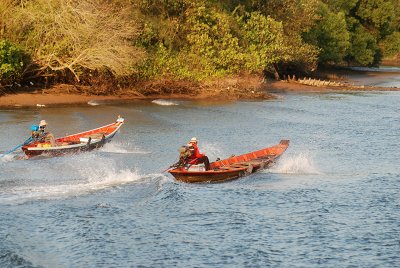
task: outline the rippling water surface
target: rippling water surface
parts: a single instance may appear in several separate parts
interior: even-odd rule
[[[126,117],[126,123],[112,142],[98,151],[77,155],[47,159],[16,160],[11,156],[0,159],[0,267],[298,267],[400,267],[400,172],[399,168],[400,92],[350,93],[280,95],[279,100],[229,103],[211,103],[160,100],[125,104],[101,104],[71,107],[0,110],[0,151],[4,152],[25,140],[29,134],[29,126],[45,118],[52,132],[58,136],[92,128],[111,122],[119,115]],[[200,148],[213,160],[258,149],[278,143],[282,139],[291,139],[290,147],[274,168],[235,181],[219,184],[179,184],[162,171],[177,159],[177,149],[193,136],[198,137]]]

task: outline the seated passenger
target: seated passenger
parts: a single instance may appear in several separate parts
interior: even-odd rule
[[[193,165],[198,164],[204,163],[205,164],[205,168],[206,170],[210,170],[210,165],[208,157],[204,154],[201,154],[199,151],[197,144],[197,140],[194,136],[190,141],[188,145],[190,150],[192,151],[192,155],[191,153],[189,164]]]

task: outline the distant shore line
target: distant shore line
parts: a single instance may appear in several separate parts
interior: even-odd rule
[[[391,87],[359,86],[348,83],[348,81],[334,81],[315,79],[307,78],[298,79],[294,77],[289,77],[285,80],[277,81],[270,80],[266,81],[261,77],[256,75],[251,76],[247,75],[242,77],[225,78],[213,83],[196,85],[188,85],[181,82],[176,83],[169,81],[168,85],[158,82],[152,82],[142,86],[151,88],[148,94],[142,94],[138,89],[121,89],[110,95],[94,95],[81,92],[76,86],[63,84],[58,84],[46,89],[42,88],[35,89],[30,92],[18,92],[11,94],[6,94],[0,97],[0,107],[5,108],[40,107],[63,106],[88,104],[96,102],[112,102],[117,103],[144,100],[168,99],[220,101],[251,100],[272,99],[277,99],[277,93],[292,92],[304,93],[309,92],[362,91],[399,91],[400,88]]]

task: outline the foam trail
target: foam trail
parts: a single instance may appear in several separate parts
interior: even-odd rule
[[[100,105],[100,103],[94,100],[90,100],[90,102],[89,100],[87,104],[92,106],[96,106]]]
[[[290,156],[285,155],[281,157],[278,161],[277,165],[274,166],[270,169],[266,170],[266,172],[274,173],[289,174],[304,174],[302,175],[311,174],[321,174],[316,167],[311,156],[307,153],[301,153],[296,155]]]
[[[13,157],[11,155],[8,155],[4,156],[0,158],[0,162],[7,162],[12,161]]]
[[[9,162],[15,160],[15,155],[11,154],[7,154],[9,155],[6,155],[0,158],[0,161],[3,162]]]
[[[159,173],[153,173],[145,176],[145,178],[149,178],[156,179],[156,178],[160,179],[159,183],[158,184],[158,190],[159,192],[162,191],[163,187],[164,184],[173,182],[174,180],[166,175],[167,174]]]
[[[72,180],[68,183],[52,185],[45,184],[45,185],[22,186],[18,186],[0,195],[0,203],[23,203],[32,200],[41,200],[65,198],[87,194],[91,192],[98,191],[138,181],[146,177],[145,176],[139,175],[137,171],[125,170],[113,171],[115,170],[99,170],[95,168],[88,169],[82,172],[85,179],[78,182]]]
[[[153,100],[152,103],[163,106],[171,106],[178,105],[177,103],[170,101],[159,99],[155,100]]]
[[[105,144],[102,148],[99,149],[100,152],[114,153],[121,154],[147,154],[150,152],[142,150],[138,148],[134,148],[133,150],[126,149],[130,147],[129,144],[124,145],[124,144],[113,142]]]

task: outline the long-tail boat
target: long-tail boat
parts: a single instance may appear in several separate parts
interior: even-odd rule
[[[253,152],[228,158],[210,163],[210,169],[206,171],[195,171],[188,166],[182,166],[168,170],[169,173],[178,181],[190,183],[207,183],[220,182],[237,179],[263,169],[271,167],[275,162],[285,151],[289,145],[289,140],[281,140],[279,144]]]
[[[89,151],[101,147],[112,139],[117,132],[124,123],[124,118],[119,117],[115,122],[98,128],[75,134],[55,139],[53,145],[49,142],[39,141],[35,141],[21,147],[28,158],[35,156],[43,155],[48,156],[58,156],[75,153]]]

